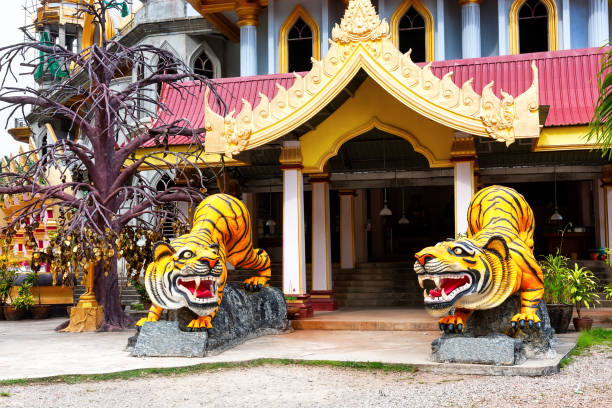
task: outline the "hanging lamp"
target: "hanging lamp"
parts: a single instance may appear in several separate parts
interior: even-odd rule
[[[379,215],[382,216],[390,216],[392,215],[392,211],[388,208],[387,197],[387,189],[385,186],[384,191],[384,199],[383,208],[380,210]],[[383,170],[386,170],[386,154],[385,145],[385,141],[383,138]]]
[[[277,224],[275,220],[272,217],[272,194],[271,187],[270,185],[269,192],[269,217],[265,224],[268,228],[270,235],[274,235],[275,233],[275,229]]]
[[[550,221],[558,222],[563,220],[563,218],[561,214],[560,214],[558,210],[557,199],[557,183],[556,166],[554,169],[554,212],[550,218]]]
[[[405,203],[404,194],[404,190],[402,187],[402,217],[398,220],[398,224],[405,225],[409,224],[410,222],[406,216],[405,213]]]

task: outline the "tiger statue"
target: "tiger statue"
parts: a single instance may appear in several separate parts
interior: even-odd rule
[[[479,191],[472,199],[468,211],[468,225],[467,238],[447,241],[426,248],[415,254],[416,260],[414,267],[421,288],[428,281],[433,281],[434,289],[424,289],[424,304],[430,315],[443,316],[439,321],[440,329],[446,332],[462,332],[469,317],[475,309],[490,309],[498,306],[514,293],[520,292],[521,311],[513,316],[510,323],[513,330],[517,330],[517,324],[522,330],[526,327],[541,329],[541,323],[536,311],[544,293],[543,274],[533,254],[534,219],[532,210],[522,195],[510,187],[490,186]],[[454,314],[447,315],[453,306]]]
[[[187,307],[199,316],[188,324],[187,331],[203,331],[212,327],[211,321],[217,312],[222,299],[227,277],[226,263],[229,261],[235,267],[259,271],[259,275],[244,280],[245,290],[257,291],[268,284],[271,273],[269,256],[263,249],[253,249],[251,231],[251,219],[248,211],[242,202],[232,196],[224,194],[216,194],[208,197],[199,204],[195,212],[191,232],[172,240],[170,244],[161,241],[155,245],[153,251],[153,261],[147,268],[145,275],[145,286],[153,304],[146,317],[137,322],[137,327],[141,327],[145,322],[158,321],[163,309],[176,309]]]

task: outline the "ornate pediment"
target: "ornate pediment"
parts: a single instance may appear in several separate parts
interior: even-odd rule
[[[497,97],[493,91],[493,81],[484,87],[481,96],[473,90],[471,78],[460,87],[453,83],[451,71],[439,79],[432,71],[430,63],[421,68],[411,60],[410,53],[402,54],[393,43],[389,36],[389,27],[385,20],[381,21],[369,0],[351,0],[340,25],[334,27],[328,53],[321,61],[313,59],[313,69],[303,77],[295,73],[295,82],[288,90],[277,83],[278,92],[272,100],[260,93],[260,102],[254,107],[244,99],[241,111],[223,117],[211,110],[206,97],[206,152],[211,153],[221,153],[230,157],[242,151],[260,146],[285,135],[310,119],[342,91],[358,71],[362,69],[397,100],[424,116],[451,128],[473,135],[489,137],[509,145],[517,138],[531,138],[539,136],[540,128],[538,110],[538,77],[536,65],[532,62],[533,80],[531,87],[516,98],[500,90],[502,98]]]

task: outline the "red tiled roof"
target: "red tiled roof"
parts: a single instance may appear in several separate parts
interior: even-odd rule
[[[535,60],[539,71],[540,105],[549,105],[550,107],[545,126],[564,126],[590,123],[597,97],[596,75],[600,68],[601,56],[604,51],[600,48],[589,48],[573,50],[443,61],[433,62],[432,71],[436,76],[441,77],[449,71],[454,71],[453,80],[459,87],[468,79],[473,78],[473,89],[480,94],[484,86],[493,80],[495,84],[494,91],[499,97],[501,89],[514,96],[521,94],[532,84],[531,61]],[[260,92],[272,99],[277,93],[276,82],[288,89],[294,82],[294,74],[275,74],[271,75],[215,79],[219,96],[228,104],[228,112],[239,112],[242,107],[242,99],[249,101],[254,108],[258,104]],[[187,119],[194,128],[204,127],[204,88],[194,83],[190,96],[164,85],[161,98],[172,114],[162,113],[159,119],[167,123],[180,118]],[[176,145],[189,143],[189,137],[177,136],[170,139],[170,144]],[[214,107],[214,98],[210,97],[209,103],[215,111],[220,112],[220,107]]]

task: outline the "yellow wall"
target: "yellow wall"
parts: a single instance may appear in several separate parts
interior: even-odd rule
[[[355,93],[354,97],[350,98],[314,130],[309,132],[300,138],[303,158],[304,172],[311,173],[323,171],[324,166],[328,159],[336,155],[343,143],[370,130],[375,127],[381,130],[403,138],[410,142],[415,150],[426,157],[431,167],[448,167],[452,166],[450,159],[454,130],[426,118],[404,105],[378,85],[375,81],[368,77]]]
[[[596,144],[591,143],[586,140],[586,136],[589,131],[589,126],[567,126],[565,127],[552,127],[542,129],[540,137],[534,147],[533,151],[550,151],[590,149],[598,148]]]

